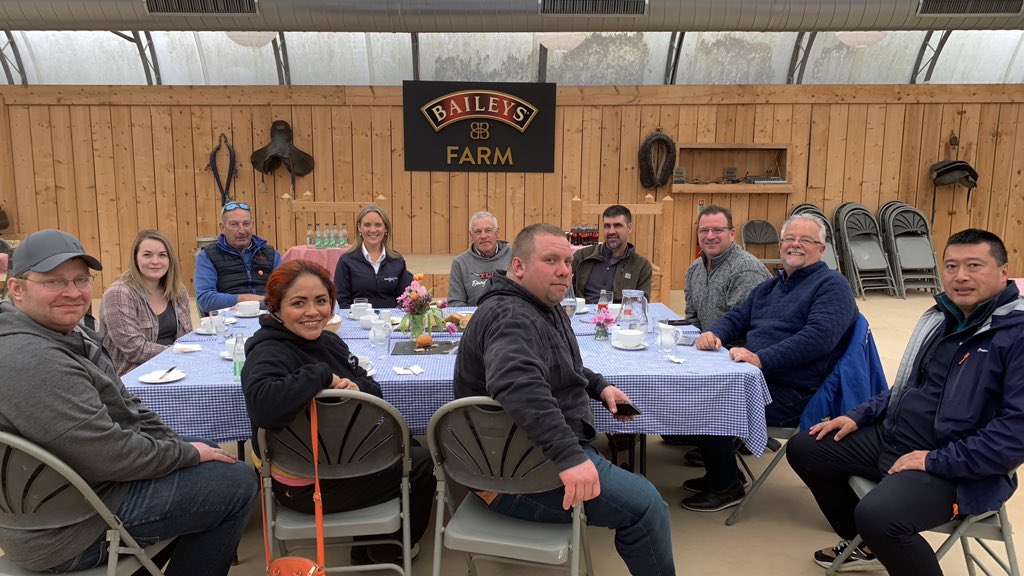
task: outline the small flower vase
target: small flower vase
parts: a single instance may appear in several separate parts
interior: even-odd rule
[[[408,327],[409,331],[409,338],[414,341],[415,341],[418,336],[426,332],[426,322],[423,314],[411,314],[409,317]]]
[[[595,340],[608,340],[609,336],[609,331],[607,326],[600,324],[595,325]]]

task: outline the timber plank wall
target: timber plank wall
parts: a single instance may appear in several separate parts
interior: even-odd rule
[[[499,218],[504,239],[510,239],[525,225],[542,221],[570,227],[570,201],[577,193],[588,203],[640,202],[646,197],[638,178],[637,146],[657,128],[683,143],[770,143],[788,146],[790,194],[737,193],[675,194],[675,230],[660,230],[645,217],[637,219],[633,240],[639,251],[650,255],[656,234],[673,234],[672,288],[683,288],[685,270],[694,257],[697,201],[722,204],[733,210],[737,231],[747,219],[761,218],[779,226],[792,207],[810,201],[831,214],[841,202],[856,201],[875,211],[888,200],[903,200],[930,215],[938,254],[950,232],[971,226],[987,228],[1002,236],[1009,248],[1011,276],[1024,276],[1024,189],[1024,90],[1018,85],[919,86],[904,85],[560,87],[557,92],[555,170],[554,174],[405,172],[401,89],[397,87],[153,87],[60,86],[0,87],[0,203],[8,212],[13,226],[2,235],[17,237],[42,228],[58,227],[74,234],[106,265],[101,277],[104,288],[120,274],[139,228],[157,228],[173,239],[190,282],[197,236],[215,236],[221,203],[207,162],[220,134],[226,134],[236,149],[239,171],[232,196],[254,205],[258,233],[281,250],[304,241],[307,216],[292,216],[283,194],[291,191],[290,174],[283,168],[265,178],[248,163],[251,151],[268,143],[271,120],[284,118],[294,126],[295,144],[315,157],[316,170],[297,181],[295,197],[323,201],[378,199],[394,220],[393,246],[403,254],[459,253],[469,245],[468,216],[486,208]],[[934,187],[927,171],[931,163],[949,159],[967,160],[979,171],[979,187],[971,193],[959,186]],[[315,223],[346,223],[354,235],[354,214],[322,214]],[[446,293],[446,275],[430,277],[440,295]],[[226,175],[227,153],[221,151],[219,172]],[[670,185],[652,192],[658,199],[672,191]],[[956,147],[948,144],[952,133],[960,140]]]

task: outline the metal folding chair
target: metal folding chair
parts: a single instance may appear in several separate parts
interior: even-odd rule
[[[586,573],[593,574],[585,528],[583,504],[573,506],[572,523],[560,524],[533,522],[510,517],[493,511],[475,494],[469,493],[457,508],[450,494],[449,480],[472,490],[519,494],[546,492],[562,485],[555,465],[544,457],[541,451],[533,446],[509,415],[502,411],[498,402],[486,397],[470,397],[453,401],[440,408],[430,420],[427,437],[435,468],[437,491],[433,576],[440,576],[442,547],[466,553],[470,574],[476,575],[475,561],[482,558],[501,562],[565,567],[572,576],[579,574],[581,550],[586,563]],[[451,517],[444,523],[446,506]]]

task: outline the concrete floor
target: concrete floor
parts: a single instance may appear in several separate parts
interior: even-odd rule
[[[736,525],[728,527],[723,522],[732,512],[696,513],[684,510],[677,503],[685,495],[680,486],[683,480],[699,475],[701,470],[682,466],[683,448],[669,447],[653,437],[649,443],[648,476],[671,506],[674,550],[679,573],[706,576],[748,574],[767,576],[820,576],[824,571],[811,561],[813,550],[836,544],[837,538],[829,529],[807,490],[785,463],[780,465]],[[890,384],[910,333],[920,314],[933,303],[930,295],[913,294],[906,301],[878,294],[858,301],[862,313],[869,319]],[[604,576],[628,574],[615,551],[611,531],[595,527],[588,530],[596,573]],[[261,576],[265,574],[260,527],[255,516],[239,550],[240,564],[231,570],[231,576]],[[422,552],[413,566],[415,576],[430,574],[433,551],[432,527],[421,544]],[[483,564],[481,574],[533,576],[535,569],[499,564]],[[943,568],[949,576],[967,574],[961,551],[956,547],[943,562]],[[461,554],[447,553],[443,556],[442,573],[448,575],[466,574],[465,564]],[[1023,501],[1019,495],[1010,500],[1011,520],[1022,517]],[[671,307],[679,312],[683,310],[682,290],[673,293]],[[767,464],[768,459],[749,457],[750,464],[757,472]],[[340,563],[348,554],[339,550],[336,556]],[[936,534],[929,539],[941,541]]]

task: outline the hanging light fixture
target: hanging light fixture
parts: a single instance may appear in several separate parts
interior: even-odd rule
[[[224,33],[234,42],[242,46],[252,48],[258,48],[263,47],[271,43],[277,35],[277,32],[271,31],[228,31]]]
[[[544,32],[540,33],[535,33],[535,37],[538,42],[550,51],[561,52],[571,51],[580,45],[590,34],[586,32]]]
[[[879,42],[885,38],[888,33],[884,31],[843,31],[835,33],[836,38],[845,45],[854,48],[864,48],[869,47]]]

